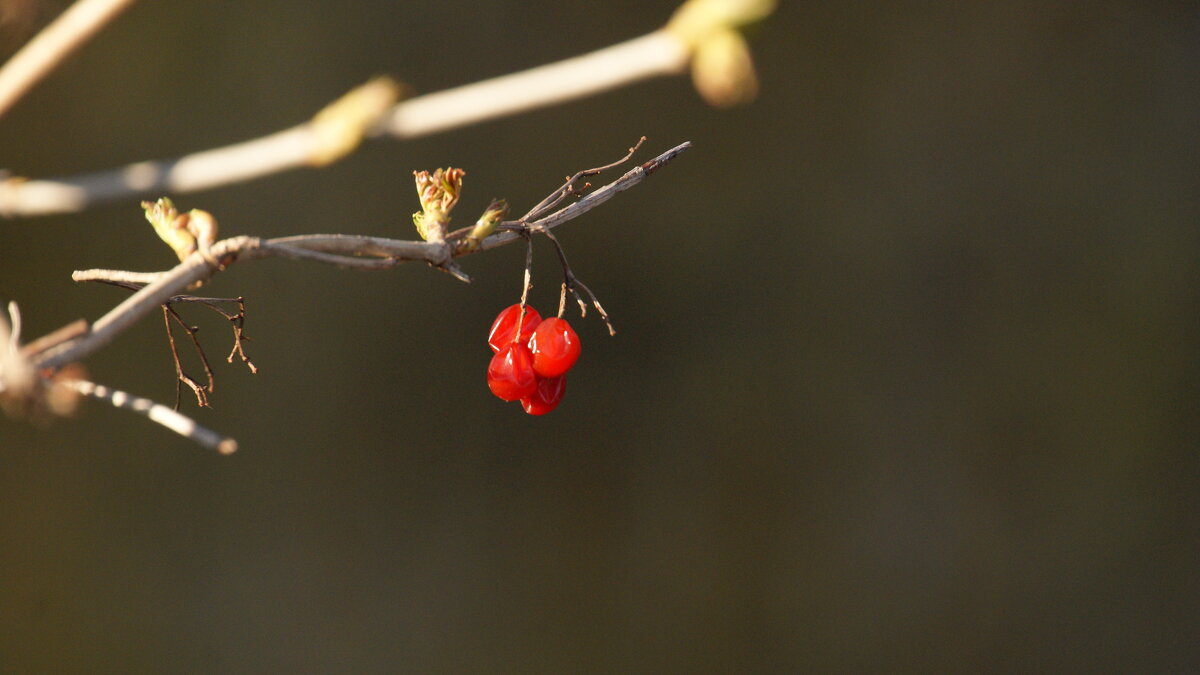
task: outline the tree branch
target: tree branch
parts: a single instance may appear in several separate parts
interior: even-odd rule
[[[58,368],[81,359],[104,347],[135,322],[185,288],[208,277],[234,263],[269,257],[299,258],[343,266],[370,269],[389,268],[406,261],[423,261],[442,268],[452,265],[454,258],[476,251],[488,250],[516,241],[521,235],[512,231],[498,232],[487,238],[473,251],[457,247],[457,242],[470,228],[452,232],[442,243],[422,242],[343,234],[315,234],[266,239],[238,236],[216,242],[209,250],[209,258],[220,262],[216,267],[199,252],[193,253],[172,270],[140,278],[153,280],[95,322],[86,335],[57,344],[32,357],[37,368]],[[619,178],[561,209],[532,222],[510,221],[501,225],[550,229],[579,216],[607,201],[620,192],[632,187],[692,146],[685,142],[630,170]],[[86,270],[72,274],[74,280],[129,280],[136,273],[104,270]]]
[[[132,4],[135,0],[79,0],[24,46],[0,68],[0,116],[4,115],[29,89],[116,16]]]
[[[388,135],[400,140],[418,137],[592,95],[652,77],[679,74],[685,71],[689,58],[689,46],[669,31],[663,30],[591,53],[545,66],[404,101],[385,111],[366,135],[373,137]],[[264,137],[168,160],[139,162],[111,170],[55,179],[35,180],[13,177],[0,182],[0,216],[9,217],[78,212],[96,204],[168,193],[181,194],[247,181],[283,171],[320,164],[328,151],[328,139],[321,124],[314,120]]]
[[[143,415],[155,422],[209,449],[215,450],[222,454],[231,454],[237,450],[238,445],[236,440],[201,426],[186,416],[168,407],[148,399],[136,396],[85,380],[73,379],[63,381],[62,385],[84,395],[107,402],[116,407],[130,410]]]

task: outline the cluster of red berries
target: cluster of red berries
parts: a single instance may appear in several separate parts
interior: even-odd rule
[[[557,406],[565,392],[566,374],[576,362],[581,351],[579,338],[566,320],[555,317],[544,319],[531,306],[525,305],[523,318],[521,305],[517,304],[505,309],[495,318],[487,341],[495,353],[488,366],[487,377],[489,387],[493,394],[505,401],[520,400],[525,411],[532,415],[546,414]]]

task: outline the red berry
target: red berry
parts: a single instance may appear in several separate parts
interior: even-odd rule
[[[537,388],[538,379],[533,369],[531,353],[524,344],[510,343],[493,356],[488,366],[487,377],[489,387],[496,396],[506,401],[514,401],[534,394]]]
[[[536,327],[528,344],[529,348],[533,355],[533,368],[540,377],[547,378],[557,377],[564,374],[574,365],[580,354],[581,348],[578,336],[565,319],[551,317],[541,321]]]
[[[501,311],[494,321],[489,334],[488,342],[494,352],[498,352],[513,341],[526,344],[536,327],[542,320],[540,315],[532,306],[526,305],[524,318],[521,324],[521,333],[519,338],[514,340],[517,323],[520,317],[521,308],[519,304],[515,304]]]
[[[530,395],[521,399],[521,403],[525,411],[531,415],[543,415],[555,409],[565,393],[566,375],[558,377],[539,379],[536,390]]]

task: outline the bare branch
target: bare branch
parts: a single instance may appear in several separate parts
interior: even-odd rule
[[[680,74],[685,71],[690,56],[688,45],[669,31],[662,30],[570,59],[477,83],[419,97],[396,106],[384,131],[397,138],[412,138],[569,101],[655,77]]]
[[[30,41],[0,68],[0,117],[35,84],[121,12],[132,4],[135,0],[79,0]]]
[[[368,136],[388,135],[398,139],[414,138],[591,95],[651,77],[679,74],[685,71],[691,48],[672,33],[662,30],[585,55],[502,77],[398,102]],[[111,170],[56,179],[32,180],[16,177],[0,182],[0,216],[25,216],[77,212],[99,203],[172,193],[182,194],[245,181],[314,164],[329,144],[322,126],[312,121],[254,140],[200,152],[171,160],[139,162]]]
[[[237,450],[237,441],[201,426],[191,419],[172,409],[148,399],[139,397],[85,380],[66,380],[62,384],[84,395],[107,402],[116,407],[134,411],[207,448],[215,450],[222,454],[231,454]]]
[[[208,401],[207,394],[213,392],[215,387],[215,377],[202,346],[196,336],[197,328],[185,322],[168,302],[162,306],[169,347],[173,358],[176,375],[176,395],[174,409],[179,411],[180,405],[181,387],[185,384],[191,389],[197,398],[197,404],[201,407],[211,407]],[[180,325],[189,337],[205,371],[207,379],[207,385],[202,385],[194,378],[184,371],[176,346],[171,321],[172,317]]]
[[[513,231],[499,232],[483,240],[475,251],[456,251],[454,236],[463,236],[470,228],[451,233],[443,243],[420,242],[351,235],[304,235],[262,240],[254,237],[240,236],[218,241],[209,250],[210,259],[220,261],[221,266],[214,266],[199,252],[193,253],[173,269],[159,274],[152,281],[95,322],[87,335],[61,343],[42,352],[34,358],[38,368],[57,368],[81,359],[105,346],[140,318],[195,282],[201,281],[234,262],[274,256],[297,257],[346,266],[352,261],[360,260],[377,267],[390,267],[404,261],[423,261],[440,268],[446,268],[456,256],[492,249],[514,241],[522,235]],[[578,201],[531,223],[513,221],[507,224],[548,230],[583,214],[639,183],[656,170],[691,146],[690,142],[685,142],[634,168],[616,180],[583,197]],[[76,279],[102,280],[95,270],[73,275]],[[329,254],[313,257],[312,253]]]

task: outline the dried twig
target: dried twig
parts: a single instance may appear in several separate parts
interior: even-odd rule
[[[169,302],[162,305],[168,341],[174,363],[176,378],[176,385],[174,409],[180,410],[182,385],[186,384],[193,392],[197,398],[198,407],[210,407],[207,395],[214,390],[215,382],[215,377],[202,346],[196,336],[197,328],[186,323],[178,313],[172,307]],[[207,380],[206,386],[201,384],[183,370],[182,363],[177,350],[171,323],[172,317],[181,326],[189,337],[198,356],[203,366]]]
[[[581,178],[587,176],[598,175],[604,171],[620,165],[628,161],[645,142],[647,137],[643,136],[628,151],[622,158],[606,165],[581,171],[567,178],[563,186],[553,192],[532,208],[518,220],[528,221],[548,212],[562,202],[568,196],[581,196],[580,192],[575,189],[575,182]],[[585,184],[584,190],[591,184]]]
[[[215,376],[202,346],[196,337],[199,328],[186,323],[173,305],[180,303],[195,303],[207,308],[231,323],[234,341],[226,361],[232,363],[235,355],[239,357],[252,373],[257,373],[257,368],[245,353],[243,343],[251,338],[244,334],[245,311],[245,301],[244,297],[230,298],[204,297],[189,295],[177,295],[170,298],[162,305],[168,340],[174,363],[177,380],[175,410],[179,410],[179,386],[186,384],[193,390],[201,407],[211,407],[206,396],[215,390]],[[207,385],[201,385],[183,371],[181,360],[176,349],[173,332],[168,315],[176,320],[189,336],[207,377]],[[127,282],[119,279],[108,278],[95,281],[137,292],[143,288],[144,284]],[[233,314],[222,309],[220,304],[236,304],[239,310]],[[32,345],[24,347],[28,353],[35,354],[57,343],[48,343],[40,349],[31,349]],[[65,334],[59,343],[73,337],[78,337],[81,333]],[[80,321],[83,325],[86,330],[86,322]]]
[[[244,333],[245,311],[245,298],[240,296],[236,298],[213,298],[187,297],[189,301],[200,303],[223,317],[230,322],[234,338],[233,346],[226,360],[229,364],[233,362],[234,356],[238,356],[254,375],[258,372],[257,368],[245,353],[243,344],[251,339]],[[221,309],[218,305],[224,303],[235,303],[239,306],[237,314],[231,314]]]
[[[524,269],[522,290],[519,303],[520,311],[514,331],[514,336],[513,341],[515,342],[522,332],[522,327],[527,314],[528,294],[532,287],[533,242],[528,230],[522,230],[522,234],[527,241],[526,256]]]
[[[562,244],[548,228],[538,223],[528,223],[528,220],[550,211],[569,196],[580,197],[587,188],[591,187],[589,182],[578,188],[574,185],[580,178],[596,175],[627,162],[647,139],[643,136],[622,158],[609,164],[581,171],[567,178],[564,185],[538,203],[519,220],[517,225],[505,228],[517,232],[530,240],[525,270],[525,280],[521,302],[523,319],[526,297],[531,285],[532,241],[530,233],[537,232],[545,235],[554,245],[564,278],[561,288],[557,315],[561,319],[565,311],[566,293],[570,291],[580,308],[581,316],[586,317],[587,305],[577,290],[582,288],[591,299],[593,305],[604,322],[610,335],[615,335],[616,331],[608,315],[594,293],[575,276],[566,258]],[[641,168],[651,171],[656,170],[666,154],[644,164]],[[521,326],[518,321],[518,333]]]
[[[564,280],[561,288],[558,315],[560,319],[564,315],[566,294],[569,290],[579,306],[582,318],[587,316],[587,304],[579,294],[578,289],[582,289],[590,297],[592,304],[605,324],[610,336],[617,333],[608,315],[594,293],[581,281],[575,276],[571,267],[567,261],[563,247],[556,236],[550,230],[537,230],[546,236],[553,244],[562,269]]]
[[[30,41],[0,68],[0,117],[30,89],[30,88],[122,11],[132,4],[135,0],[79,0]]]

